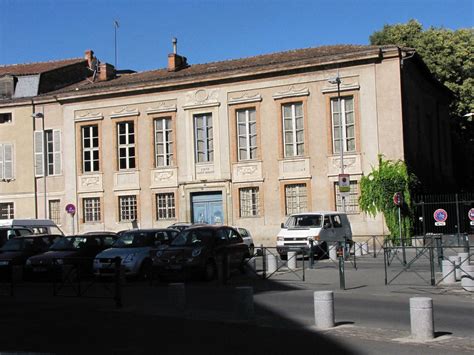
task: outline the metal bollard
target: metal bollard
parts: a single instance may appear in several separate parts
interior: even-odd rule
[[[370,250],[369,248],[369,244],[367,241],[363,243],[363,250],[362,250],[364,255],[365,255],[369,254]]]
[[[460,266],[459,264],[460,269],[460,273],[461,279],[463,275],[467,275],[467,274],[464,269],[466,265],[467,266],[470,265],[469,258],[469,253],[467,253],[461,252],[463,253],[458,253],[458,255],[460,258]]]
[[[314,291],[314,306],[315,326],[319,329],[324,329],[331,328],[335,326],[334,306],[334,296],[333,291]]]
[[[296,263],[297,265],[296,261],[297,253],[293,251],[289,251],[287,255],[287,263],[288,269],[293,270],[295,270],[297,266]]]
[[[458,256],[450,256],[449,259],[449,261],[453,263],[455,270],[455,281],[460,281],[461,279],[461,273],[459,267],[461,260],[462,259]]]
[[[176,307],[176,309],[180,311],[184,311],[186,307],[186,293],[185,284],[183,283],[170,283],[167,288],[168,294],[168,300],[172,305]]]
[[[452,284],[456,281],[454,269],[455,269],[454,264],[449,260],[443,260],[442,263],[442,276],[443,278],[442,283],[445,284]]]
[[[242,286],[244,287],[236,287],[233,296],[233,302],[235,314],[239,319],[249,321],[255,318],[254,304],[253,291],[253,287]]]
[[[354,243],[354,246],[355,256],[361,256],[362,254],[362,247],[360,243]]]
[[[470,292],[474,292],[474,265],[468,265],[464,266],[465,275],[462,275],[461,280],[461,285],[463,289]]]
[[[267,254],[266,259],[267,263],[266,267],[267,266],[266,272],[267,272],[267,276],[269,276],[268,274],[272,274],[272,273],[276,272],[277,268],[277,261],[275,255],[271,254]]]
[[[410,300],[410,312],[411,334],[412,337],[418,340],[428,340],[434,338],[434,328],[433,307],[433,303],[432,298],[422,297],[411,297]]]

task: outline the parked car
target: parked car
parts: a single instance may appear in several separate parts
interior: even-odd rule
[[[207,225],[207,223],[197,223],[181,222],[177,222],[167,227],[169,228],[176,229],[180,231],[181,231],[190,227],[194,226],[198,226]]]
[[[153,266],[158,274],[166,277],[178,274],[191,275],[198,275],[202,277],[206,280],[216,279],[218,263],[222,262],[224,257],[228,255],[229,265],[230,269],[243,267],[245,258],[248,253],[248,247],[243,241],[237,230],[232,227],[220,225],[193,226],[180,232],[167,248],[162,248],[158,249],[153,257]]]
[[[150,275],[152,262],[150,256],[150,251],[155,248],[161,245],[168,245],[178,235],[179,231],[175,229],[140,229],[123,232],[113,245],[108,249],[97,255],[94,261],[94,272],[96,276],[111,276],[115,274],[114,261],[117,256],[121,259],[121,264],[124,268],[125,276],[137,276],[145,278]]]
[[[14,266],[23,266],[29,257],[45,252],[55,241],[64,236],[60,235],[31,235],[29,236],[16,237],[7,241],[0,250],[0,273],[2,276],[11,275],[11,268]]]
[[[251,234],[249,230],[245,228],[239,227],[234,227],[240,234],[245,244],[247,245],[248,249],[248,255],[246,256],[250,257],[254,256],[255,247],[254,246],[254,242]]]
[[[106,234],[102,235],[96,234],[90,235],[79,235],[63,237],[55,241],[48,250],[44,253],[28,258],[25,267],[25,272],[34,275],[40,275],[49,272],[57,271],[58,267],[62,265],[73,265],[80,269],[80,273],[91,273],[93,261],[96,255],[105,249],[109,248],[116,239],[116,236]]]
[[[11,226],[1,226],[0,229],[0,247],[4,245],[7,241],[13,238],[21,236],[29,235],[33,234],[33,230],[25,227]]]

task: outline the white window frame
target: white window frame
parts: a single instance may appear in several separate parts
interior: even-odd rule
[[[14,149],[13,144],[3,143],[5,144],[0,144],[0,180],[9,181],[14,179]]]
[[[299,213],[308,212],[308,187],[306,183],[297,183],[295,184],[287,184],[284,191],[285,195],[285,214],[290,215],[295,213]],[[294,201],[290,200],[294,198]]]
[[[354,96],[346,96],[340,98],[341,102],[340,105],[342,113],[341,115],[342,119],[341,123],[343,128],[342,131],[342,141],[344,152],[355,152],[356,148],[356,139],[355,134],[356,126],[355,117]],[[336,134],[340,135],[341,131],[341,125],[336,125],[335,116],[337,114],[335,109],[339,107],[338,104],[338,97],[334,98],[331,98],[331,109],[332,131],[332,136],[333,154],[337,154],[341,152],[337,149],[336,140]],[[349,126],[354,126],[354,137],[347,137],[347,131]],[[352,111],[346,110],[346,100],[352,100]],[[348,151],[348,140],[350,139],[354,140],[354,149]],[[349,113],[353,113],[353,123],[349,124],[347,122],[347,116]]]
[[[0,219],[14,219],[14,202],[3,202],[1,203],[0,204]],[[4,209],[6,210],[5,215],[4,214]]]
[[[156,220],[175,219],[176,217],[176,207],[175,194],[172,192],[167,192],[165,193],[157,193],[155,198],[156,204]]]
[[[197,114],[193,115],[194,120],[195,150],[195,155],[196,163],[214,162],[213,127],[213,120],[212,113],[205,113],[203,114]],[[202,128],[198,128],[197,122],[201,118],[203,121]],[[203,144],[203,149],[201,152],[198,148],[200,140]],[[203,135],[202,139],[199,139],[198,131],[202,131]],[[199,159],[202,153],[203,159]]]
[[[118,170],[128,170],[136,168],[136,152],[137,154],[136,148],[135,123],[136,122],[132,121],[117,122],[117,146],[118,166]],[[123,134],[125,137],[125,143],[121,144],[120,141],[121,134],[120,131],[120,126],[125,124],[125,133]],[[125,159],[126,165],[123,169],[120,163],[121,159]],[[121,149],[125,149],[125,155],[121,157],[120,153]],[[130,151],[133,147],[134,155],[130,155]],[[130,138],[133,134],[133,143],[130,143]],[[133,126],[133,133],[130,132],[130,127]]]
[[[281,105],[282,113],[282,122],[283,144],[283,153],[285,158],[292,157],[303,156],[305,148],[304,135],[305,126],[304,121],[304,111],[303,102],[293,102],[287,103]],[[285,107],[291,107],[291,115],[289,118],[291,119],[292,125],[289,130],[285,129],[285,121],[287,118],[285,115]],[[297,130],[296,123],[296,119],[301,117],[302,124],[302,128]],[[293,154],[288,156],[286,148],[288,144],[293,147]],[[296,112],[296,106],[300,104],[302,115],[297,117]],[[286,141],[286,132],[290,132],[292,136],[291,142]],[[297,140],[298,131],[302,131],[303,133],[301,142]],[[298,152],[298,146],[301,146],[301,152]]]
[[[99,145],[100,147],[99,136],[99,129],[98,125],[89,125],[81,127],[82,151],[82,171],[85,173],[91,173],[100,171],[100,150]],[[87,138],[90,142],[89,148],[85,146],[86,139],[84,134],[87,129],[89,132],[89,138]],[[86,153],[89,153],[91,159],[86,159]],[[90,168],[86,170],[86,163],[89,163]],[[94,140],[97,139],[97,146],[94,146]],[[98,130],[97,131],[97,136],[94,135],[94,129]],[[94,159],[94,153],[97,153],[97,159]],[[94,163],[97,162],[97,168],[94,168]]]
[[[235,111],[236,117],[237,141],[238,159],[239,161],[248,160],[255,160],[257,157],[257,141],[256,143],[257,131],[256,125],[257,123],[256,112],[256,108],[247,108],[245,109],[239,109]],[[239,122],[239,114],[244,112],[245,116],[245,120],[243,123]],[[255,124],[255,134],[252,135],[250,128],[251,124]],[[240,125],[245,127],[243,136],[240,133]],[[245,141],[245,145],[241,147],[240,142],[242,137]],[[255,135],[255,146],[251,146],[251,141]],[[251,120],[251,112],[255,113],[254,114],[254,120]],[[246,157],[242,157],[241,151],[245,152]]]
[[[173,165],[173,145],[174,143],[173,138],[172,117],[160,117],[154,119],[154,126],[155,148],[155,167],[167,167]],[[159,146],[163,146],[163,152],[159,154]],[[162,138],[161,142],[159,139],[159,135],[161,133]],[[162,162],[160,165],[160,158],[162,158]]]
[[[119,222],[131,222],[137,220],[138,216],[137,201],[137,195],[126,195],[122,196],[119,196]]]
[[[86,197],[88,198],[83,198],[82,203],[83,201],[83,217],[84,223],[94,223],[101,222],[101,204],[100,197]]]
[[[245,187],[239,189],[239,203],[240,217],[244,218],[249,217],[258,217],[260,214],[260,194],[259,187]]]
[[[35,172],[36,177],[46,176],[54,176],[62,174],[62,163],[61,140],[61,131],[57,129],[51,129],[47,130],[34,132],[34,140]],[[45,162],[45,156],[46,158],[46,165]],[[45,167],[47,168],[45,173]]]

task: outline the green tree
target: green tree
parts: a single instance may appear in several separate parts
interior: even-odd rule
[[[405,238],[409,238],[413,232],[413,211],[411,197],[411,192],[415,187],[418,181],[415,175],[409,173],[405,163],[401,161],[384,160],[382,155],[379,155],[379,166],[376,168],[372,167],[372,172],[367,175],[362,177],[360,184],[361,192],[359,199],[359,205],[362,211],[374,216],[379,212],[383,214],[387,226],[394,241],[399,239],[398,207],[393,203],[393,197],[396,192],[401,192],[403,196],[403,203],[401,207],[402,235]]]

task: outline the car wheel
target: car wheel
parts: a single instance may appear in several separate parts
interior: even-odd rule
[[[145,259],[142,263],[139,273],[139,279],[144,280],[150,280],[152,276],[152,263],[150,259]]]
[[[217,275],[217,268],[215,262],[212,260],[208,260],[206,263],[204,270],[204,277],[205,281],[211,281],[215,279]]]

